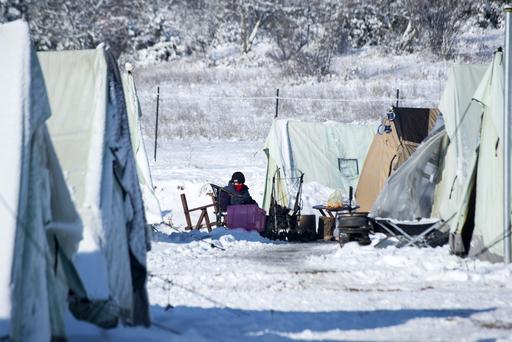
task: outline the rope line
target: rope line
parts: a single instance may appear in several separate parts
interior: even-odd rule
[[[241,312],[239,312],[232,308],[203,294],[200,293],[195,290],[182,285],[176,283],[155,273],[148,272],[148,277],[158,279],[171,286],[177,287],[195,295],[208,301],[211,303],[226,309],[230,312],[238,317],[242,316],[242,313],[246,315],[248,315],[248,314]]]
[[[507,238],[510,238],[512,230],[510,226],[506,231],[501,233],[496,237],[494,242],[493,242],[489,245],[482,248],[476,253],[473,255],[478,258],[478,257],[487,252],[494,246]]]

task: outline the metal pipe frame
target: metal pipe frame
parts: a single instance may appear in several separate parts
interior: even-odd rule
[[[512,130],[510,126],[512,122],[511,118],[512,110],[512,102],[511,104],[512,94],[511,92],[512,88],[511,65],[510,65],[512,53],[511,39],[512,37],[512,25],[511,21],[512,17],[512,5],[505,5],[504,8],[506,22],[505,33],[505,48],[504,52],[505,70],[504,110],[503,138],[504,144],[503,150],[504,156],[504,166],[503,164],[504,175],[503,214],[504,258],[504,263],[511,263],[510,217],[510,185],[511,181],[510,176],[510,152],[511,140],[510,133]]]

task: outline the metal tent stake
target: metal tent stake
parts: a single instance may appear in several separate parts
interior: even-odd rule
[[[503,209],[504,217],[503,215],[504,257],[505,263],[511,263],[511,257],[510,223],[510,190],[511,181],[510,176],[510,152],[511,138],[510,133],[512,129],[510,126],[512,122],[511,118],[512,110],[512,105],[511,100],[512,96],[511,92],[512,88],[511,65],[510,65],[512,53],[511,39],[512,37],[512,25],[511,21],[512,17],[512,5],[505,5],[504,10],[506,19],[505,36],[505,49],[504,53],[505,67],[505,80],[504,103],[504,113],[503,136],[504,146],[503,150],[504,156],[504,164],[503,168],[504,172],[504,180]]]

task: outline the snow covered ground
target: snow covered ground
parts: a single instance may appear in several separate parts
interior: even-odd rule
[[[450,256],[447,248],[377,248],[350,243],[341,248],[335,243],[322,242],[301,244],[270,241],[255,233],[219,228],[209,234],[205,231],[186,232],[181,228],[185,223],[178,194],[185,192],[191,205],[208,203],[210,199],[206,194],[209,182],[224,184],[235,170],[243,170],[254,198],[261,202],[265,172],[265,158],[261,150],[262,142],[212,141],[169,141],[160,143],[156,164],[152,162],[154,179],[163,210],[175,228],[161,226],[148,257],[150,276],[148,283],[153,325],[150,329],[122,327],[111,331],[102,331],[84,323],[72,322],[70,340],[88,340],[92,339],[134,341],[242,341],[335,340],[366,341],[512,341],[512,267]],[[306,206],[325,199],[330,190],[313,184],[305,188]],[[379,237],[373,237],[373,246]]]

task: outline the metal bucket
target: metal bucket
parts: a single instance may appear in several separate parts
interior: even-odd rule
[[[368,212],[354,212],[350,213],[344,213],[338,214],[336,221],[336,229],[340,246],[343,246],[346,242],[353,241],[357,241],[361,245],[367,245],[371,243],[369,236],[370,226],[370,222],[368,218]]]

